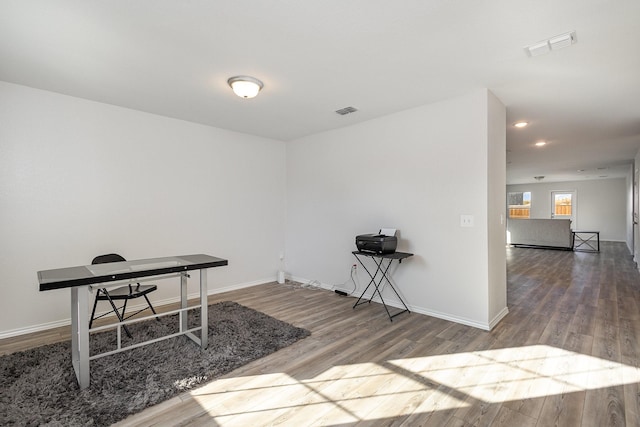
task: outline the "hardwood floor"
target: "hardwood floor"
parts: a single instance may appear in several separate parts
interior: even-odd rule
[[[274,354],[247,365],[199,389],[156,406],[124,420],[120,425],[197,426],[332,426],[337,425],[380,426],[640,426],[640,277],[624,243],[602,242],[602,253],[586,253],[517,248],[507,248],[508,294],[509,314],[490,332],[414,313],[400,315],[390,322],[380,304],[366,304],[352,310],[354,300],[326,291],[310,290],[298,286],[271,284],[210,296],[210,302],[232,300],[313,332],[311,336]],[[0,341],[0,354],[68,337],[67,329]]]

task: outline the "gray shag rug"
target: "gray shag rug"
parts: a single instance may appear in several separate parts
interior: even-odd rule
[[[307,331],[233,302],[223,302],[209,306],[209,346],[205,351],[187,337],[180,336],[90,361],[91,384],[88,389],[79,391],[71,361],[70,341],[48,345],[0,357],[0,425],[31,426],[41,425],[54,426],[107,426],[151,406],[210,381],[247,363],[272,353],[311,334]],[[176,315],[136,323],[130,326],[134,340],[128,340],[123,332],[123,346],[133,342],[152,338],[177,330],[178,320]],[[92,334],[91,341],[91,354],[115,348],[115,331]],[[190,311],[190,323],[197,324],[199,320],[198,310]]]

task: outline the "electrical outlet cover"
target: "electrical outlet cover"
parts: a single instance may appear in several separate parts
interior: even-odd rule
[[[474,216],[472,215],[460,215],[460,226],[463,227],[473,227],[474,225]]]

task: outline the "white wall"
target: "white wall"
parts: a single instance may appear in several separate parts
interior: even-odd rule
[[[635,258],[634,237],[634,181],[634,166],[633,164],[629,166],[627,175],[625,179],[626,208],[625,211],[625,226],[626,232],[625,237],[628,249]]]
[[[298,279],[318,281],[326,285],[341,284],[349,278],[355,235],[377,231],[381,226],[400,229],[399,251],[416,253],[393,272],[393,278],[410,308],[416,311],[488,329],[496,316],[506,314],[506,280],[504,252],[504,224],[500,224],[499,215],[504,213],[505,163],[504,106],[486,90],[480,90],[469,95],[413,109],[356,125],[299,139],[287,144],[287,209],[286,266],[289,274]],[[475,227],[460,228],[460,214],[474,215]],[[362,291],[369,280],[360,269],[357,274]],[[500,242],[501,250],[495,251],[495,236]],[[387,288],[384,295],[394,299]]]
[[[69,322],[69,290],[38,292],[37,270],[89,264],[94,256],[102,253],[117,252],[130,259],[197,253],[205,253],[229,259],[229,266],[209,270],[209,288],[215,290],[273,280],[279,267],[279,253],[284,249],[285,146],[283,142],[246,135],[136,111],[0,82],[0,272],[0,336]],[[177,298],[177,286],[163,286],[154,299]],[[194,293],[198,278],[192,278],[189,286]]]
[[[592,180],[551,183],[520,184],[507,186],[507,192],[520,192],[531,191],[531,218],[550,218],[551,208],[551,191],[576,191],[576,218],[571,227],[576,230],[589,230],[600,231],[600,240],[627,242],[628,186],[626,178]]]
[[[632,209],[633,227],[633,256],[639,270],[640,268],[640,226],[638,223],[640,216],[640,181],[640,172],[639,168],[640,164],[640,149],[636,154],[634,161],[634,165],[632,169],[632,175],[631,182],[632,180],[633,205]]]
[[[506,109],[499,99],[489,92],[487,108],[488,160],[487,164],[488,178],[487,190],[488,196],[488,266],[489,316],[491,328],[503,317],[507,314],[507,297],[506,284],[507,280],[505,243],[506,239],[506,223],[503,208],[506,192],[505,184],[506,180]]]
[[[38,292],[37,270],[88,264],[96,254],[118,252],[131,259],[191,253],[208,253],[229,259],[230,266],[209,271],[210,289],[214,292],[273,280],[280,265],[279,254],[283,252],[290,275],[331,284],[343,283],[349,276],[355,235],[375,231],[382,226],[400,228],[400,249],[417,254],[392,273],[395,281],[412,310],[488,329],[506,312],[506,278],[503,246],[504,228],[497,213],[504,213],[504,106],[485,89],[469,95],[287,143],[251,136],[11,84],[0,82],[0,267],[4,273],[0,283],[0,337],[65,324],[69,321],[69,290]],[[155,299],[163,301],[177,298],[176,286],[162,286]],[[460,214],[475,216],[475,227],[460,228]],[[366,285],[364,274],[358,271],[360,286]],[[191,291],[195,291],[196,278],[190,280]]]

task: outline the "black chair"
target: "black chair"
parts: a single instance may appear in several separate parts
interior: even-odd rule
[[[158,289],[156,285],[141,285],[138,283],[117,288],[109,291],[105,288],[98,289],[93,308],[89,328],[91,329],[93,321],[114,312],[121,322],[147,309],[151,309],[154,314],[157,314],[149,300],[147,294]],[[125,317],[125,313],[128,300],[139,298],[143,296],[149,306],[135,312]],[[126,261],[123,257],[117,254],[107,254],[98,256],[93,259],[92,264],[97,264]],[[108,301],[112,308],[112,310],[97,317],[94,317],[98,301]],[[115,300],[124,300],[122,307],[116,307]],[[132,335],[126,325],[122,325],[126,333],[132,339]],[[122,312],[118,311],[122,308]]]

